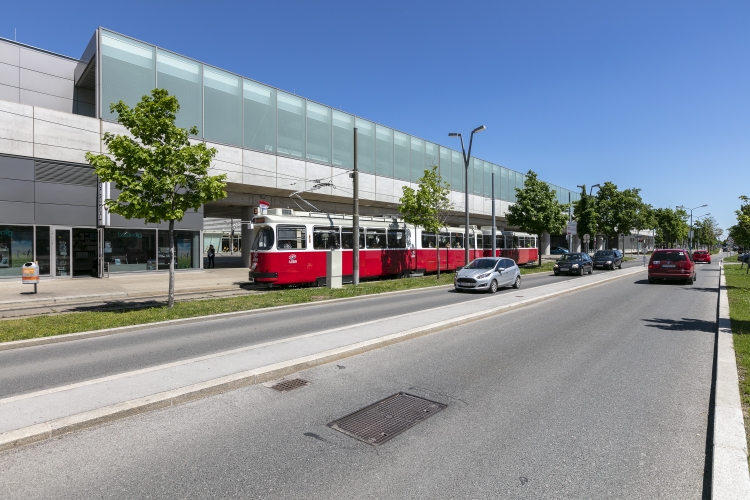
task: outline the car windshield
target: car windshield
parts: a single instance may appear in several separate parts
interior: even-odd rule
[[[569,253],[562,256],[559,260],[560,261],[576,261],[581,260],[581,255],[579,254],[573,254]]]
[[[497,262],[497,259],[476,259],[466,266],[466,269],[489,269],[494,268]]]
[[[610,257],[614,256],[614,252],[612,251],[597,251],[594,256],[595,258],[600,257]]]

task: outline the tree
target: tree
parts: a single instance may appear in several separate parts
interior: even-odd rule
[[[608,181],[601,186],[596,196],[595,208],[597,216],[597,225],[598,232],[605,235],[608,243],[611,236],[617,235],[617,230],[620,223],[620,217],[619,212],[622,207],[621,193],[615,184]]]
[[[636,217],[634,223],[634,229],[637,231],[639,239],[642,230],[655,228],[656,224],[654,209],[650,204],[640,203],[636,211]],[[647,252],[644,248],[644,254]]]
[[[577,233],[580,235],[589,234],[591,238],[595,238],[597,231],[597,216],[594,202],[594,198],[586,193],[586,185],[583,185],[580,200],[574,203],[574,216],[577,222]]]
[[[641,197],[639,188],[629,188],[619,193],[616,204],[617,209],[615,214],[616,228],[616,234],[623,234],[623,251],[625,244],[625,234],[631,234],[631,231],[637,227],[639,223],[639,214],[644,204]]]
[[[203,143],[190,144],[189,135],[198,135],[197,126],[187,130],[175,126],[176,115],[180,107],[176,98],[163,89],[153,89],[150,96],[144,95],[134,108],[130,108],[122,101],[110,104],[110,111],[118,113],[117,121],[128,129],[132,136],[105,133],[104,140],[109,155],[86,153],[86,159],[93,167],[102,182],[113,182],[120,193],[116,199],[111,199],[104,202],[108,210],[129,219],[143,219],[148,223],[169,222],[169,240],[170,254],[168,307],[172,308],[174,304],[174,268],[175,262],[174,223],[181,220],[189,209],[197,210],[205,203],[225,197],[225,175],[209,176],[210,162],[217,152]]]
[[[660,208],[654,210],[654,214],[657,232],[657,239],[665,247],[670,247],[679,242],[683,242],[688,234],[689,228],[687,222],[687,213],[682,209]]]
[[[453,210],[453,206],[450,200],[450,185],[444,182],[439,173],[439,168],[437,165],[425,170],[423,175],[418,182],[418,187],[416,191],[407,185],[402,188],[402,196],[400,200],[400,210],[406,223],[422,227],[424,231],[435,235],[436,239],[435,246],[437,254],[437,278],[440,279],[440,256],[438,238],[439,231],[446,227],[446,223]]]
[[[537,235],[537,241],[541,242],[542,233],[561,233],[566,225],[568,217],[564,206],[559,203],[556,192],[545,182],[538,179],[535,172],[529,170],[526,177],[523,188],[516,188],[516,203],[510,206],[505,216],[510,225],[519,227],[523,231]],[[539,252],[539,264],[541,267],[541,252]]]

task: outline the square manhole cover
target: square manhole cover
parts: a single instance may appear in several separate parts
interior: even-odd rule
[[[309,384],[309,382],[300,378],[294,378],[296,379],[286,380],[282,381],[270,387],[280,392],[285,392],[301,387],[305,386]]]
[[[376,446],[389,440],[447,407],[446,405],[405,393],[400,392],[328,424],[328,426],[360,441]]]

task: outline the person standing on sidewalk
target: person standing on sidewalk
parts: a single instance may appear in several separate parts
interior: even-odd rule
[[[212,268],[211,267],[215,268],[215,250],[213,246],[214,245],[210,245],[207,252],[208,260],[208,268]]]

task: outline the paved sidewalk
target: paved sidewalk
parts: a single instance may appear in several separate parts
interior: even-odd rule
[[[39,293],[33,294],[33,286],[21,284],[21,280],[0,280],[0,317],[15,317],[74,310],[99,306],[121,307],[126,306],[126,302],[141,302],[145,299],[152,300],[166,300],[168,291],[168,272],[154,272],[131,274],[111,274],[109,278],[42,279],[37,288]],[[194,299],[206,294],[235,294],[258,293],[241,287],[249,284],[247,270],[243,268],[217,268],[208,270],[181,271],[175,273],[175,291],[178,299]]]
[[[642,267],[595,274],[582,279],[565,280],[511,294],[492,295],[478,300],[317,332],[302,332],[300,336],[251,345],[232,350],[25,394],[0,399],[0,450],[14,447],[138,413],[203,397],[246,385],[260,383],[314,366],[429,333],[491,316],[507,310],[626,276],[637,276],[643,272]]]

